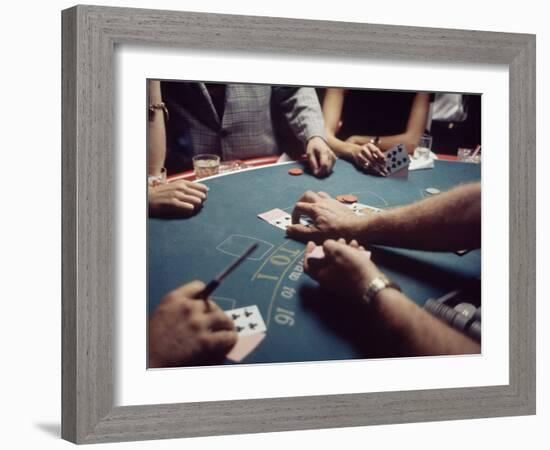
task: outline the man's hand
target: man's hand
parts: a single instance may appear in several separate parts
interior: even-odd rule
[[[303,241],[311,240],[317,242],[322,242],[326,239],[331,238],[347,238],[351,239],[362,222],[361,218],[357,216],[348,208],[324,192],[314,192],[308,191],[301,197],[295,205],[292,214],[292,224],[286,230],[287,235],[292,238]],[[313,224],[308,227],[298,223],[301,215],[309,216],[313,220]]]
[[[148,187],[148,193],[149,215],[152,217],[163,217],[167,218],[172,217],[190,217],[203,206],[202,205],[207,198],[208,187],[202,184],[191,182],[184,180],[180,180],[164,184]]]
[[[348,245],[343,238],[337,241],[330,240],[324,241],[323,248],[325,256],[322,260],[308,260],[309,255],[316,246],[312,241],[307,243],[304,259],[304,268],[306,273],[320,283],[321,287],[341,296],[347,297],[352,301],[360,301],[370,282],[382,273],[371,260],[370,253],[358,245],[357,241],[352,241]]]
[[[176,366],[220,363],[235,344],[238,336],[233,323],[219,307],[213,301],[209,300],[207,309],[204,300],[197,298],[206,285],[199,281],[193,281],[171,292],[165,296],[149,320],[148,340],[149,367],[172,367]]]
[[[318,136],[314,136],[308,140],[306,148],[306,155],[311,169],[314,175],[318,177],[327,177],[331,172],[336,160],[336,156],[324,140]]]

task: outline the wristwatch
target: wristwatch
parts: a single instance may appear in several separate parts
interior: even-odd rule
[[[393,282],[383,275],[380,275],[371,280],[363,295],[363,299],[367,305],[370,305],[374,300],[377,294],[382,290],[386,288],[393,288],[401,292],[401,288],[397,284]]]

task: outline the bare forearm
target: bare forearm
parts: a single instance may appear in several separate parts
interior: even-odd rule
[[[409,154],[413,153],[426,126],[429,108],[429,95],[425,93],[417,93],[413,101],[406,126],[402,133],[393,135],[379,136],[378,141],[376,145],[383,151],[388,150],[399,144],[404,144]],[[369,143],[371,136],[355,136],[353,139],[357,140],[362,145]]]
[[[465,354],[473,354],[480,353],[480,345],[433,316],[421,308],[401,293],[393,289],[383,289],[374,301],[372,313],[376,314],[381,323],[398,347],[399,353],[405,356]]]
[[[479,248],[481,244],[481,192],[479,183],[461,186],[445,193],[424,200],[420,202],[386,211],[372,216],[357,225],[357,229],[350,233],[363,244],[375,244],[435,251],[448,251],[475,248]]]
[[[148,165],[149,171],[156,171],[165,164],[166,148],[166,137],[164,113],[161,109],[155,109],[153,113],[151,114],[147,123],[147,145]],[[160,81],[151,79],[148,83],[149,105],[161,104],[162,100],[160,86]]]
[[[348,160],[352,160],[353,156],[348,143],[342,140],[337,138],[334,134],[327,131],[327,141],[329,145],[336,155],[340,158]]]
[[[399,144],[404,144],[406,147],[409,154],[412,154],[417,146],[418,142],[420,138],[420,134],[412,133],[401,133],[401,134],[385,136],[378,136],[377,147],[384,151],[388,150]],[[360,145],[364,145],[370,142],[375,136],[361,135],[352,136],[352,141]]]

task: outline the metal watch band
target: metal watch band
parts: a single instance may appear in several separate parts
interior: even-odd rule
[[[380,291],[386,288],[393,288],[401,291],[400,287],[395,283],[391,281],[386,277],[383,274],[372,279],[363,295],[363,299],[367,305],[370,305]]]

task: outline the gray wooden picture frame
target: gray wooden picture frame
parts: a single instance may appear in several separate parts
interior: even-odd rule
[[[62,12],[62,208],[62,438],[78,443],[85,443],[264,432],[349,426],[535,414],[535,39],[534,35],[226,15],[88,6],[76,6]],[[113,355],[115,284],[114,240],[115,216],[114,167],[116,158],[114,142],[114,79],[113,56],[116,44],[138,44],[206,50],[210,49],[283,55],[305,55],[330,58],[380,58],[396,60],[506,65],[509,70],[510,177],[509,384],[497,386],[230,401],[114,407],[113,399]]]

